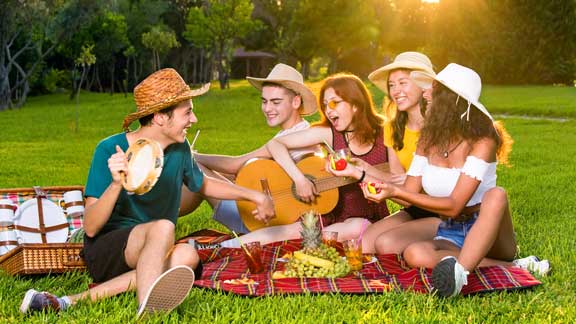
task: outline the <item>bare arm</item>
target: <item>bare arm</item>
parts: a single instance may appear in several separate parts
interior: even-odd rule
[[[108,164],[112,177],[112,181],[108,187],[99,198],[87,197],[85,206],[84,219],[84,227],[86,235],[90,237],[95,237],[109,219],[111,215],[119,195],[122,189],[120,172],[128,172],[127,165],[127,161],[124,153],[119,146],[116,146],[116,153],[111,156],[108,160]]]
[[[198,163],[212,170],[222,173],[235,175],[248,160],[259,157],[264,158],[272,158],[265,145],[256,150],[239,156],[233,156],[209,154],[194,153],[194,157],[197,162]]]
[[[296,192],[302,201],[307,202],[313,201],[317,192],[312,182],[305,177],[303,173],[299,170],[289,153],[289,149],[303,148],[319,144],[325,141],[330,142],[333,138],[329,127],[312,127],[311,128],[270,140],[267,144],[266,147],[274,159],[286,172],[294,182],[296,186]]]
[[[260,192],[238,186],[234,184],[210,177],[204,177],[204,181],[200,190],[203,195],[223,200],[246,200],[251,201],[256,204],[256,209],[252,213],[256,219],[260,220],[266,223],[275,216],[273,203],[270,197]]]

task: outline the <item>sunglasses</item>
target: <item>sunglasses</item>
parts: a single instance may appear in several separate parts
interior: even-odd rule
[[[336,109],[337,106],[342,102],[344,102],[344,100],[331,100],[324,104],[324,108],[328,108],[332,110]]]

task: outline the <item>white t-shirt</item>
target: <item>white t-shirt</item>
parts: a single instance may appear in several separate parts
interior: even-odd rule
[[[275,138],[287,135],[298,131],[308,129],[310,126],[310,122],[303,120],[292,127],[288,129],[284,129],[278,132],[274,137]],[[291,149],[289,152],[291,156],[294,161],[298,161],[305,155],[311,153],[315,153],[317,146],[315,145],[313,146],[296,149]]]

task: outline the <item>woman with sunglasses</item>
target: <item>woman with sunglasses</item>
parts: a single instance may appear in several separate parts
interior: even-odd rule
[[[517,250],[506,191],[496,186],[496,166],[498,162],[506,163],[512,141],[502,125],[494,121],[485,107],[478,101],[481,90],[481,80],[477,73],[468,68],[451,63],[437,75],[419,71],[412,72],[411,77],[424,87],[430,87],[433,81],[433,102],[427,116],[413,161],[408,172],[405,184],[401,186],[388,183],[375,184],[382,191],[371,194],[363,184],[364,195],[375,202],[393,198],[442,215],[442,220],[433,239],[410,244],[402,253],[409,266],[433,268],[432,283],[438,294],[445,297],[457,295],[467,282],[467,274],[478,266],[501,265],[515,265],[544,274],[549,270],[548,261],[538,261],[534,256],[512,262]]]
[[[369,178],[388,179],[382,171],[371,166],[387,162],[387,152],[383,139],[383,119],[375,110],[368,89],[357,76],[350,74],[336,74],[325,79],[321,88],[319,101],[322,107],[320,114],[321,120],[308,129],[273,139],[265,145],[274,159],[294,181],[296,193],[303,202],[312,202],[318,193],[314,185],[298,168],[289,155],[289,150],[313,146],[319,144],[330,143],[334,150],[348,148],[353,156],[347,167],[347,173],[360,180]],[[331,213],[322,216],[322,221],[325,226],[324,230],[338,232],[338,240],[342,241],[351,238],[357,238],[362,228],[389,215],[389,211],[385,202],[375,204],[365,199],[361,189],[356,182],[339,188],[339,201]],[[293,224],[265,227],[241,236],[238,240],[223,242],[222,247],[238,247],[240,242],[245,243],[259,240],[262,244],[291,239],[300,238],[300,221]]]
[[[325,143],[330,143],[334,150],[348,148],[353,158],[347,168],[352,170],[347,173],[359,180],[385,176],[372,165],[388,162],[388,157],[383,138],[383,118],[376,113],[368,89],[357,76],[349,74],[336,74],[325,79],[320,91],[321,119],[313,128],[273,140],[267,143],[267,148],[273,157],[284,169],[295,183],[297,195],[305,202],[312,202],[318,193],[312,182],[299,170],[287,154],[289,149]],[[366,201],[358,184],[349,184],[339,188],[339,201],[332,212],[322,216],[326,231],[334,231],[339,233],[339,241],[357,237],[362,228],[389,215],[388,209],[385,202],[376,204]],[[330,167],[326,169],[333,171]]]

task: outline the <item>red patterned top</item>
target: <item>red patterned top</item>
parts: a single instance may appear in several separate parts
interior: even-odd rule
[[[339,198],[337,206],[329,213],[323,216],[324,225],[327,225],[343,221],[351,217],[360,217],[368,219],[373,223],[389,215],[389,211],[385,201],[378,203],[368,201],[364,196],[357,182],[339,188]],[[363,160],[372,165],[388,162],[387,150],[384,145],[383,134],[383,130],[381,129],[375,140],[374,144],[370,151],[364,154],[360,155],[355,154],[348,146],[344,133],[339,132],[332,128],[333,140],[332,147],[336,150],[344,148],[350,149],[352,156]]]

